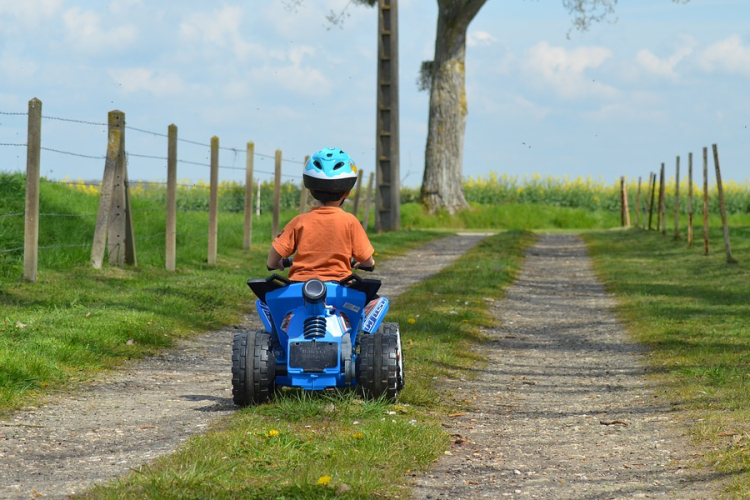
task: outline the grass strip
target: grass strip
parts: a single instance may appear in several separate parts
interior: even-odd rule
[[[684,424],[689,427],[696,442],[705,452],[704,463],[730,478],[727,498],[747,498],[750,485],[750,307],[750,227],[732,227],[732,253],[741,263],[734,265],[727,265],[721,231],[711,231],[709,255],[704,256],[702,241],[688,250],[684,239],[676,241],[670,236],[642,230],[590,233],[584,234],[599,276],[619,299],[618,312],[636,339],[650,349],[648,360],[663,389],[661,396],[677,410],[685,410],[689,417]],[[695,235],[702,235],[702,229],[696,228]]]
[[[207,434],[192,438],[179,451],[106,486],[97,487],[83,496],[90,499],[157,498],[183,499],[352,498],[404,498],[408,493],[409,473],[427,468],[450,445],[440,420],[461,404],[449,394],[441,393],[437,381],[444,377],[465,376],[483,363],[482,357],[472,353],[471,347],[484,341],[479,328],[494,324],[486,302],[499,298],[518,272],[524,251],[535,238],[530,232],[514,231],[489,237],[443,272],[414,286],[393,301],[388,320],[400,322],[402,332],[407,385],[398,404],[362,400],[352,391],[327,391],[316,394],[287,389],[270,403],[244,409],[219,423]]]

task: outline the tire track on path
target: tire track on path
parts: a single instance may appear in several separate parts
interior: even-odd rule
[[[692,448],[680,415],[645,377],[644,349],[630,339],[612,311],[616,304],[595,277],[583,241],[575,235],[544,235],[528,253],[519,278],[507,291],[506,297],[492,305],[500,327],[486,332],[491,341],[485,347],[488,365],[473,380],[446,380],[446,389],[460,399],[468,399],[468,409],[449,423],[454,445],[429,473],[415,478],[414,499],[475,499],[484,498],[575,499],[580,500],[650,498],[691,499],[716,499],[721,479],[711,471],[693,468],[691,461],[698,457],[698,451]]]

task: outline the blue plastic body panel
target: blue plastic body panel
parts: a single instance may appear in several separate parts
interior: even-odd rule
[[[353,367],[357,356],[353,349],[364,321],[377,329],[388,308],[388,299],[379,299],[378,306],[367,308],[372,313],[376,313],[371,318],[365,317],[366,293],[330,281],[326,285],[326,301],[316,304],[306,304],[302,295],[302,283],[294,283],[266,293],[266,303],[258,299],[256,303],[256,307],[266,330],[279,341],[275,351],[277,365],[286,365],[286,370],[281,370],[276,379],[276,385],[300,387],[309,390],[320,390],[332,387],[345,387],[356,383],[352,378],[347,382],[343,360],[349,358]],[[338,346],[337,364],[312,372],[299,367],[292,366],[289,353],[295,343],[297,349],[306,347],[302,344],[315,342],[332,343]],[[325,334],[314,338],[305,338],[305,320],[311,317],[324,318]],[[342,346],[353,350],[349,353],[341,352]]]

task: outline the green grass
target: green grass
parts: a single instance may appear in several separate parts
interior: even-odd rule
[[[305,393],[291,390],[269,403],[239,411],[206,434],[192,439],[176,453],[109,485],[96,488],[84,497],[97,499],[146,498],[259,498],[402,498],[407,494],[403,486],[411,472],[425,469],[446,449],[449,441],[440,424],[443,417],[460,407],[464,402],[438,390],[435,377],[468,377],[483,360],[470,352],[470,345],[483,342],[479,327],[492,325],[493,319],[486,306],[487,300],[499,298],[518,271],[524,251],[534,240],[532,233],[516,231],[498,234],[481,242],[475,249],[438,275],[416,285],[393,301],[388,320],[401,323],[407,384],[397,405],[361,400],[352,392]],[[336,496],[343,484],[352,489]]]
[[[473,202],[471,210],[462,211],[455,216],[450,216],[445,210],[433,215],[427,215],[420,204],[410,203],[401,206],[402,228],[441,229],[449,228],[454,230],[465,229],[497,230],[508,229],[526,230],[549,229],[602,229],[616,227],[620,224],[619,212],[600,210],[593,211],[583,208],[561,207],[542,203],[532,204],[514,204],[480,205]]]
[[[639,230],[613,232],[589,233],[585,236],[599,275],[620,300],[619,314],[639,341],[650,349],[649,361],[660,382],[663,399],[678,409],[687,410],[690,417],[684,424],[690,429],[695,440],[706,452],[705,463],[732,478],[729,498],[746,498],[750,487],[750,329],[750,226],[735,226],[731,228],[732,253],[741,263],[727,265],[721,231],[711,230],[709,256],[703,254],[702,229],[696,228],[697,245],[688,250],[684,239],[674,241],[671,236]]]

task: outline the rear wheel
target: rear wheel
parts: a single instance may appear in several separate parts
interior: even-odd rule
[[[399,391],[403,386],[403,378],[398,325],[392,323],[382,325],[374,334],[364,334],[360,336],[360,351],[356,364],[356,372],[357,382],[365,397],[376,399],[382,397],[390,401],[395,401]]]
[[[261,403],[269,399],[274,390],[275,368],[275,358],[272,351],[270,335],[264,330],[252,332],[242,332],[235,334],[232,349],[232,391],[234,403],[240,406],[244,406]]]

